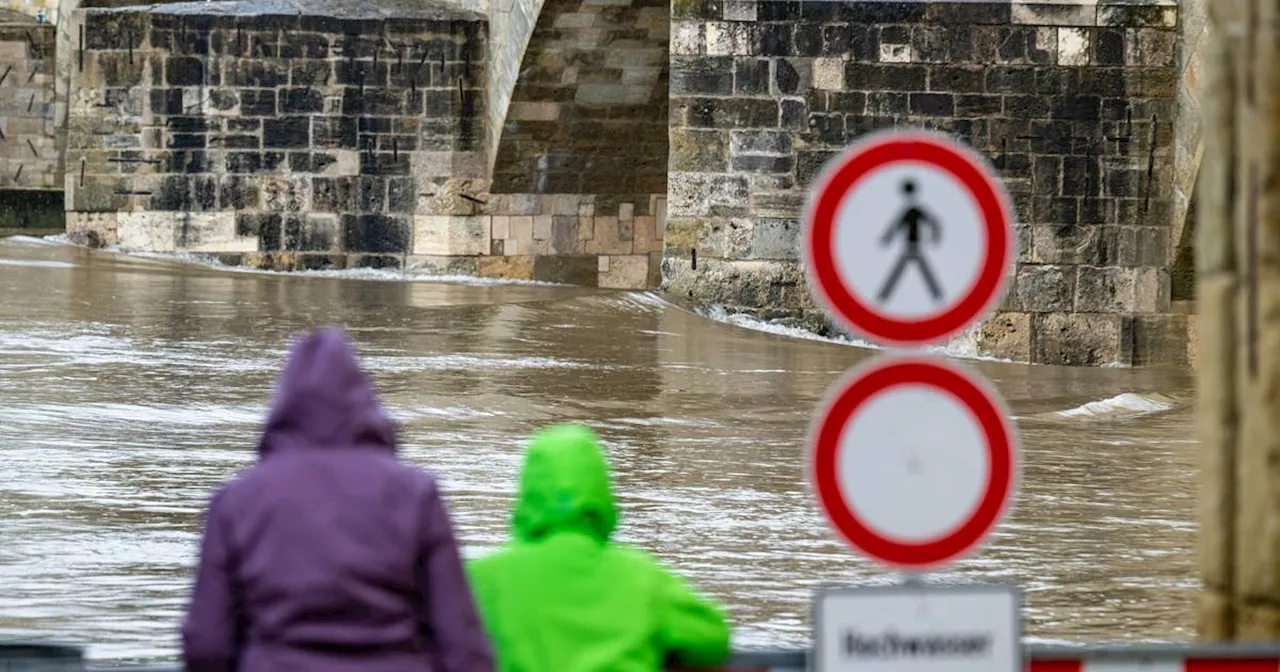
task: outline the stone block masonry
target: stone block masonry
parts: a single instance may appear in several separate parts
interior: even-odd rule
[[[0,16],[0,227],[55,229],[63,225],[62,188],[56,130],[56,109],[53,84],[55,55],[53,26],[37,23],[28,16],[14,12]]]
[[[492,112],[488,108],[488,27],[483,16],[459,3],[356,7],[344,0],[310,3],[302,16],[285,0],[251,3],[179,3],[146,7],[86,8],[72,15],[85,26],[86,46],[69,73],[66,187],[69,231],[92,231],[99,242],[140,250],[204,252],[234,263],[278,269],[368,266],[425,274],[465,274],[619,288],[648,288],[659,283],[665,161],[665,56],[643,69],[646,109],[662,112],[645,127],[660,129],[655,146],[658,180],[619,179],[608,189],[558,189],[548,193],[505,193],[491,179]],[[623,22],[643,22],[665,42],[665,8],[657,22],[651,7],[623,11],[603,6],[583,8]],[[502,175],[517,175],[525,167],[500,165]],[[532,39],[538,49],[550,48],[547,34]],[[617,113],[607,104],[598,110],[601,119]],[[592,129],[575,125],[575,133],[590,135]]]
[[[87,42],[70,81],[66,182],[68,230],[93,229],[104,243],[149,250],[183,250],[221,254],[233,261],[274,268],[402,267],[420,248],[435,249],[425,242],[436,225],[431,203],[450,182],[486,174],[484,84],[486,24],[481,14],[427,3],[390,15],[375,4],[358,8],[312,3],[304,16],[267,3],[171,4],[153,8],[82,9]],[[450,240],[467,232],[449,232]]]
[[[419,226],[415,235],[415,256],[408,258],[411,270],[433,274],[458,274],[521,280],[538,280],[615,289],[635,289],[659,286],[665,198],[654,195],[608,197],[592,194],[483,194],[482,205],[445,195],[432,200],[437,210],[449,213],[421,218],[431,226]]]
[[[494,251],[526,260],[557,257],[542,264],[503,262],[502,273],[537,276],[546,269],[562,269],[577,282],[595,273],[593,284],[617,288],[653,287],[660,282],[661,202],[665,202],[668,152],[669,0],[517,0],[493,6],[495,55],[506,60],[490,65],[497,78],[490,86],[491,98],[504,108],[491,110],[495,117],[491,197],[487,210],[493,214]],[[532,236],[519,237],[533,216]],[[520,65],[519,78],[511,76],[515,64]],[[501,231],[511,235],[499,245]]]
[[[58,169],[53,88],[54,62],[54,35],[52,26],[37,24],[26,18],[10,17],[8,21],[0,24],[0,191],[58,190],[62,188]]]
[[[547,0],[525,54],[527,69],[516,84],[507,113],[494,168],[494,190],[501,193],[663,193],[666,188],[668,71],[668,8],[666,0],[626,0],[620,3],[597,0]]]
[[[803,2],[783,0],[674,0],[672,5],[669,206],[663,265],[666,287],[678,296],[768,318],[789,318],[821,331],[828,327],[806,289],[798,253],[799,221],[810,182],[823,165],[859,135],[882,128],[911,125],[950,133],[984,153],[1001,174],[1014,199],[1020,225],[1017,276],[1001,311],[974,335],[982,352],[999,357],[1046,364],[1179,363],[1186,353],[1134,351],[1150,344],[1177,342],[1159,330],[1179,328],[1173,321],[1142,318],[1167,312],[1173,208],[1172,169],[1178,7],[1172,3],[1092,2]]]

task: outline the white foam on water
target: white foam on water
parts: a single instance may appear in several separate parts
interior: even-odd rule
[[[507,286],[512,285],[550,287],[564,287],[562,283],[532,280],[500,278],[489,278],[461,275],[445,275],[417,274],[401,270],[366,268],[300,270],[285,271],[224,264],[215,257],[207,254],[188,252],[151,252],[130,250],[114,246],[100,248],[104,251],[127,257],[190,264],[227,272],[268,275],[333,278],[344,279],[436,283],[475,286]]]
[[[537,369],[560,368],[581,368],[591,366],[584,363],[553,358],[541,357],[506,358],[456,355],[422,356],[386,356],[373,355],[362,358],[362,363],[371,370],[394,372],[418,371],[467,370],[472,371],[493,368],[518,368]]]
[[[55,246],[69,244],[70,242],[63,233],[58,235],[39,237],[34,236],[20,235],[8,236],[0,240],[0,244],[4,245],[29,247],[42,246]]]
[[[875,347],[873,345],[850,339],[825,337],[804,329],[788,325],[773,323],[740,313],[730,313],[722,306],[717,305],[694,311],[703,316],[716,321],[744,328],[788,337],[869,348]]]
[[[183,406],[106,403],[77,403],[71,404],[11,405],[0,408],[0,420],[11,426],[51,423],[68,418],[108,425],[135,425],[139,423],[158,423],[171,426],[202,427],[253,424],[260,422],[265,415],[265,407],[200,404]]]
[[[38,260],[6,259],[0,259],[0,266],[38,267],[45,268],[75,268],[76,264],[60,261]]]
[[[668,307],[674,305],[656,293],[649,291],[643,292],[635,292],[627,294],[627,297],[639,303],[645,304],[657,307]]]
[[[1109,398],[1090,402],[1074,408],[1055,412],[1057,417],[1082,418],[1114,417],[1121,415],[1139,415],[1170,410],[1176,406],[1172,399],[1156,394],[1141,394],[1126,392]]]
[[[0,239],[0,246],[7,247],[56,247],[71,243],[65,236],[46,236],[42,237],[34,236],[22,236],[7,236]]]
[[[392,407],[388,409],[388,413],[398,422],[409,423],[426,420],[434,420],[442,418],[459,419],[470,419],[507,416],[505,412],[474,408],[465,406],[456,406],[440,407],[427,406],[423,407],[411,408]]]
[[[884,346],[855,338],[835,337],[825,337],[799,327],[768,322],[751,316],[739,313],[730,313],[720,305],[695,311],[710,319],[748,329],[784,336],[877,350],[885,350]],[[1007,363],[1014,363],[1014,361],[980,354],[977,345],[977,338],[979,325],[975,325],[943,345],[924,348],[925,352],[955,358]]]
[[[33,328],[31,329],[15,330],[0,334],[0,354],[10,355],[33,354],[74,354],[104,350],[127,349],[133,345],[132,340],[99,333],[80,334],[68,336],[49,329]],[[82,325],[86,331],[93,331],[96,325]]]

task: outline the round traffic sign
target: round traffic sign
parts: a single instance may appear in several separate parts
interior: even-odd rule
[[[1016,240],[1014,213],[1000,179],[982,156],[955,140],[920,130],[891,130],[870,134],[830,161],[814,183],[804,217],[802,252],[811,290],[840,325],[871,340],[900,345],[919,345],[945,341],[983,317],[999,303],[1014,269]]]
[[[833,528],[855,549],[888,566],[918,571],[949,562],[979,546],[1008,511],[1019,475],[1018,440],[1001,397],[982,378],[944,360],[926,356],[880,356],[855,368],[835,385],[810,426],[808,466],[817,499]]]

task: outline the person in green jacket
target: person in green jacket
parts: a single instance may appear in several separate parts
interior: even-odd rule
[[[505,548],[468,564],[470,583],[495,652],[499,672],[655,672],[670,664],[688,668],[716,667],[730,655],[730,628],[721,607],[695,593],[686,582],[644,552],[609,541],[619,520],[609,470],[595,434],[582,425],[557,425],[538,432],[529,446],[520,480],[512,522],[513,539]]]

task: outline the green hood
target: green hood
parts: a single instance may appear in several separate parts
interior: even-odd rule
[[[526,455],[512,521],[514,538],[522,542],[538,540],[556,532],[572,530],[587,534],[603,543],[608,541],[617,523],[618,516],[608,467],[595,433],[584,425],[564,424],[544,429],[535,434]]]

